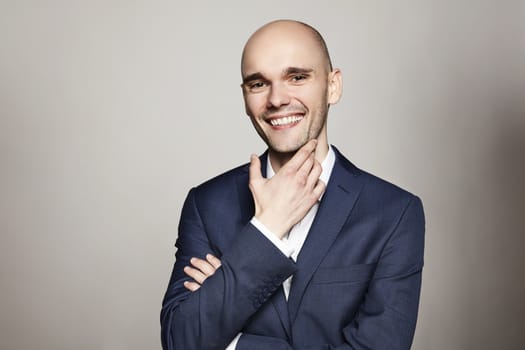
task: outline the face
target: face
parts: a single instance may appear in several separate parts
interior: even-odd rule
[[[263,28],[263,32],[257,32],[248,42],[244,52],[242,66],[243,83],[242,85],[246,111],[258,133],[273,153],[293,153],[311,139],[318,139],[319,143],[327,143],[326,123],[329,105],[336,102],[340,95],[340,74],[338,70],[329,71],[327,60],[319,44],[309,31],[294,26],[290,29],[285,26],[284,28]]]

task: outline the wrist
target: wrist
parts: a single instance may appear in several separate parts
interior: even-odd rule
[[[278,238],[276,234],[275,234],[270,230],[255,217],[251,218],[250,223],[254,226],[269,240],[287,257],[290,258],[295,250],[287,244],[284,240]]]
[[[255,214],[255,218],[272,232],[278,239],[282,240],[290,230],[292,225],[283,224],[283,221],[276,220],[270,216],[263,213],[259,214]]]

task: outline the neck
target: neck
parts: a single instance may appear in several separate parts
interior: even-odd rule
[[[271,149],[270,148],[268,153],[272,168],[276,173],[294,156],[295,152],[283,153],[277,152]],[[326,157],[328,153],[329,147],[327,142],[321,142],[321,140],[317,140],[320,142],[317,145],[315,152],[315,159],[320,163],[322,163]]]

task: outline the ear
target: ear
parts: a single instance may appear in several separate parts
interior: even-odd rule
[[[328,75],[328,99],[327,97],[328,104],[336,104],[340,99],[342,95],[342,73],[338,68],[334,68]]]

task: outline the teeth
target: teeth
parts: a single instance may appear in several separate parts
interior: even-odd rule
[[[303,117],[301,116],[289,116],[284,118],[274,119],[270,120],[271,125],[274,126],[281,126],[286,125],[300,121]]]

